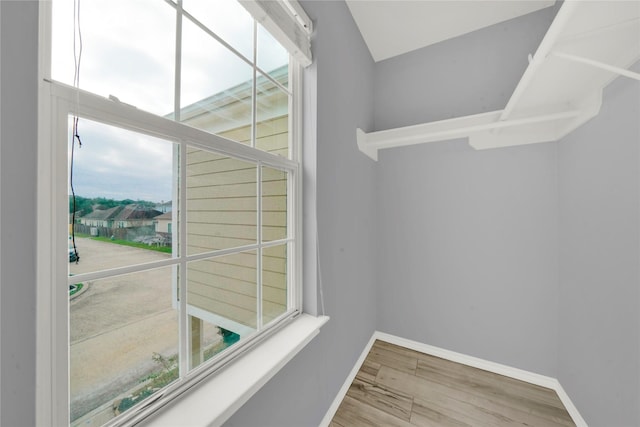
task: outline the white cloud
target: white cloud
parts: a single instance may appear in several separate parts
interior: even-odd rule
[[[175,10],[164,2],[156,0],[93,0],[80,2],[80,28],[82,35],[82,55],[80,65],[80,87],[105,97],[115,94],[121,101],[163,116],[173,110],[175,46]],[[68,0],[55,0],[53,4],[52,61],[52,78],[68,84],[73,84],[74,73],[73,2]],[[78,53],[80,44],[78,39],[75,44]]]
[[[155,202],[171,200],[173,177],[173,143],[156,138],[82,119],[79,123],[79,133],[83,144],[81,148],[76,145],[74,152],[74,188],[77,195],[88,197],[104,197],[118,199],[146,200]]]
[[[76,2],[80,5],[80,26],[83,46],[80,73],[80,88],[105,97],[114,95],[123,102],[162,116],[170,114],[174,109],[176,9],[163,0],[85,0]],[[74,187],[78,195],[153,200],[171,200],[172,144],[81,119],[80,133],[84,146],[75,153]],[[183,107],[251,79],[253,68],[185,18],[183,25],[181,103]],[[253,57],[253,19],[236,0],[184,0],[184,8],[223,38],[248,59]],[[53,0],[52,78],[73,85],[74,71],[73,0]],[[279,44],[261,30],[258,36],[259,64],[268,71],[287,62],[287,55]]]

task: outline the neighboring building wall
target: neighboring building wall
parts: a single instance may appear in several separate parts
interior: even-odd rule
[[[173,227],[171,216],[171,213],[167,216],[164,214],[159,217],[155,217],[155,231],[158,233],[168,234],[172,233]]]
[[[640,123],[640,82],[620,77],[605,90],[603,105],[599,115],[563,139],[559,144],[560,219],[560,257],[559,380],[590,427],[617,427],[640,426]],[[633,69],[640,71],[640,62]]]
[[[305,71],[306,94],[313,93],[317,83],[317,177],[313,176],[314,165],[310,165],[305,176],[305,191],[317,183],[318,203],[318,231],[325,312],[331,319],[321,330],[319,335],[224,425],[243,427],[302,427],[318,425],[372,334],[376,325],[375,247],[376,243],[375,164],[357,150],[355,138],[355,127],[372,130],[373,80],[373,62],[344,2],[324,1],[303,1],[303,6],[312,19],[317,30],[311,45],[317,62]],[[306,211],[305,221],[314,215]],[[318,302],[318,312],[322,313],[322,304]],[[313,108],[310,103],[305,103],[305,109]]]
[[[254,164],[194,148],[187,148],[187,252],[191,254],[255,244],[257,240],[257,169]],[[188,304],[205,311],[252,328],[256,328],[257,313],[256,262],[256,251],[190,263],[187,271],[188,283]],[[262,225],[263,242],[287,238],[287,178],[284,172],[264,167],[262,173]],[[265,324],[286,311],[287,307],[286,245],[263,249],[262,269],[263,291],[262,311]],[[273,117],[259,123],[256,130],[258,147],[275,154],[288,156],[288,121],[287,108],[283,108],[286,115]],[[250,144],[251,126],[247,125],[218,134],[245,144]],[[238,333],[242,332],[231,323],[221,326]],[[214,114],[208,118],[214,128],[220,131],[220,125],[213,126],[217,118]],[[198,127],[207,127],[207,122],[199,115]],[[272,102],[277,106],[283,102]],[[243,103],[248,110],[250,104]]]
[[[383,331],[462,353],[551,376],[557,375],[557,335],[558,305],[556,144],[543,144],[482,151],[473,150],[465,140],[421,145],[381,151],[378,167],[378,328]],[[535,51],[554,15],[555,9],[546,9],[379,63],[376,69],[376,128],[381,129],[479,113],[503,108],[527,65],[527,54]]]

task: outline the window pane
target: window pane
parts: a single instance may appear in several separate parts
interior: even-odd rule
[[[70,413],[72,422],[82,418],[82,425],[100,425],[177,379],[178,331],[177,311],[172,302],[172,288],[175,282],[174,266],[77,284],[83,288],[71,297],[69,307],[70,329]]]
[[[262,260],[262,287],[263,325],[266,325],[280,315],[287,311],[287,245],[280,245],[279,246],[264,248]]]
[[[197,316],[189,316],[190,338],[190,368],[192,369],[211,359],[240,340],[241,336],[237,333],[207,321]],[[206,319],[210,318],[214,315],[205,314],[201,316]],[[199,312],[196,308],[190,307],[192,312]]]
[[[184,9],[217,35],[247,58],[252,61],[253,57],[253,19],[249,13],[239,4],[237,0],[184,0],[183,5]]]
[[[267,167],[262,167],[262,241],[269,241],[278,240],[287,238],[287,172]]]
[[[187,298],[188,310],[191,315],[191,340],[192,368],[196,366],[239,340],[254,332],[257,324],[257,272],[256,267],[257,254],[255,250],[188,263],[187,270]],[[216,328],[215,334],[206,334],[207,329]]]
[[[150,112],[165,116],[174,110],[175,16],[175,10],[164,2],[156,0],[130,0],[124,1],[93,0],[80,3],[80,26],[82,37],[82,55],[80,63],[80,88],[104,96],[114,95],[124,102]],[[73,0],[54,0],[52,26],[52,78],[73,86],[74,70]],[[80,50],[80,43],[76,40],[76,52]]]
[[[235,0],[93,0],[86,2],[52,0],[52,78],[72,86],[79,79],[80,89],[116,100],[94,99],[90,105],[78,105],[78,111],[90,111],[95,121],[81,118],[78,131],[83,144],[68,138],[69,232],[58,244],[68,250],[68,283],[59,289],[64,299],[61,318],[56,316],[55,328],[69,332],[68,340],[52,345],[52,353],[64,355],[55,365],[69,371],[69,378],[52,378],[55,386],[68,381],[69,395],[55,397],[69,406],[71,426],[104,425],[128,410],[130,416],[172,384],[181,391],[193,384],[178,366],[194,369],[237,343],[259,334],[261,329],[293,308],[297,288],[289,288],[289,276],[296,268],[287,258],[296,237],[288,228],[291,180],[290,163],[238,145],[220,148],[205,135],[215,134],[286,158],[290,157],[290,54]],[[166,128],[145,114],[133,114],[128,105],[186,124]],[[81,101],[64,91],[54,91],[60,109]],[[66,171],[51,158],[53,171]],[[189,125],[209,133],[189,132]],[[183,32],[176,38],[178,21]],[[62,261],[58,252],[52,259]]]
[[[288,131],[289,123],[288,119],[289,109],[289,96],[283,91],[269,80],[263,76],[259,76],[257,84],[257,117],[256,124],[257,128],[256,143],[256,147],[262,150],[285,157],[289,157],[289,135]]]
[[[257,66],[264,71],[269,74],[286,87],[288,86],[288,78],[286,78],[288,73],[289,55],[287,51],[272,35],[266,30],[262,26],[258,24],[257,37]]]
[[[251,138],[252,82],[253,71],[251,67],[190,21],[185,19],[183,29],[183,47],[181,97],[181,106],[180,117],[182,122],[206,131],[224,136],[237,142],[250,143]]]
[[[187,254],[191,255],[216,250],[225,249],[257,243],[257,168],[255,164],[195,148],[189,146],[187,156]]]
[[[74,274],[85,273],[167,259],[171,257],[172,250],[173,180],[174,151],[178,145],[171,142],[80,118],[78,129],[83,145],[73,149],[73,186],[75,190],[75,219],[74,214],[74,199],[69,188],[69,220],[73,225],[79,260],[72,248],[71,234],[69,238],[69,273]]]

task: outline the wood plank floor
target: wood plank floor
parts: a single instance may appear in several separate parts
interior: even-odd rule
[[[466,427],[540,426],[546,427],[575,425],[556,393],[552,390],[387,343],[376,340],[334,417],[329,427],[348,427],[365,426],[406,427],[423,426]]]

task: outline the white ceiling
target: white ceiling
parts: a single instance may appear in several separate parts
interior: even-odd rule
[[[375,62],[389,58],[488,26],[545,8],[554,4],[556,0],[385,0],[345,0]]]
[[[464,138],[468,138],[470,145],[477,150],[545,142],[558,141],[599,113],[602,103],[604,88],[620,75],[640,81],[640,73],[628,69],[640,60],[640,1],[565,1],[559,9],[547,32],[533,55],[521,79],[504,109],[461,117],[367,133],[357,128],[357,145],[362,152],[376,161],[380,149]]]

